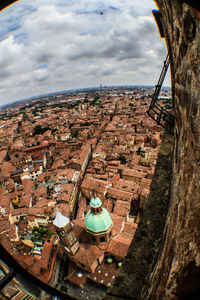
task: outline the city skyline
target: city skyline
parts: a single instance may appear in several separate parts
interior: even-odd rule
[[[0,76],[1,80],[0,89],[0,106],[21,99],[51,92],[79,88],[84,88],[102,85],[107,86],[118,85],[155,85],[159,75],[166,52],[165,42],[160,37],[154,20],[151,11],[156,8],[155,3],[149,0],[144,0],[139,3],[133,3],[133,1],[71,1],[67,4],[60,0],[54,1],[38,0],[33,3],[21,0],[1,12],[0,47]],[[169,73],[164,84],[170,86]]]

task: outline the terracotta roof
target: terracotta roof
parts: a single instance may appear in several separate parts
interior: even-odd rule
[[[118,199],[122,199],[126,201],[131,201],[133,197],[133,193],[129,192],[119,189],[114,188],[110,187],[112,188],[108,188],[107,193],[108,197],[110,195],[117,198]]]
[[[127,252],[132,240],[132,236],[128,235],[130,234],[122,233],[118,234],[118,235],[111,239],[110,243],[107,249],[107,252],[116,257],[120,259],[122,259],[126,256]]]
[[[37,186],[39,187],[35,190],[34,194],[38,197],[37,198],[41,196],[45,196],[47,194],[47,190],[45,186]]]
[[[25,208],[19,208],[12,210],[12,216],[23,215],[27,215],[28,213],[28,208],[24,207]]]
[[[16,239],[17,237],[16,229],[16,225],[14,224],[10,224],[8,230],[9,234],[9,238],[12,239]]]
[[[57,170],[57,172],[56,178],[60,179],[63,178],[65,179],[63,180],[72,180],[74,175],[76,171],[77,170],[71,169],[61,169]]]
[[[27,196],[22,196],[20,199],[19,206],[24,207],[22,206],[27,207],[28,207],[30,203],[30,196],[26,195]]]
[[[67,193],[69,194],[64,193],[63,195],[62,193],[62,200],[67,202],[68,204],[70,202],[71,194]]]
[[[90,273],[88,276],[93,282],[103,285],[107,287],[109,287],[114,279],[119,269],[118,269],[113,265],[106,265],[106,264],[104,261],[100,266],[99,265],[93,274]]]
[[[78,238],[76,239],[82,242],[80,243],[88,243],[89,241],[89,234],[86,234],[84,222],[85,217],[84,219],[84,217],[82,218],[78,218],[80,219],[73,220],[75,236]]]
[[[147,197],[149,193],[149,189],[145,188],[143,190],[142,188],[141,194],[142,196]]]
[[[83,146],[82,147],[80,154],[80,163],[82,164],[86,158],[86,157],[90,151],[91,150],[91,146],[90,143],[88,143]]]
[[[85,218],[84,217],[82,218],[76,219],[71,222],[74,224],[75,224],[74,230],[76,231],[77,227],[79,227],[85,230],[85,226],[84,222]]]
[[[43,246],[42,252],[41,255],[41,259],[39,260],[39,264],[41,268],[46,269],[48,269],[48,264],[51,257],[51,253],[53,245],[53,243],[55,239],[56,235],[54,235],[56,234],[52,235],[49,241],[46,240]]]
[[[9,227],[10,224],[8,220],[1,219],[3,220],[0,220],[0,232],[6,231],[10,228]]]
[[[92,264],[95,262],[97,262],[97,251],[94,251],[94,248],[89,244],[80,244],[80,246],[78,250],[74,256],[74,260],[77,261],[82,264],[89,269],[91,269]],[[96,246],[95,248],[97,248]]]
[[[71,260],[69,263],[69,266],[67,280],[83,288],[87,281],[88,272],[82,269],[77,267]],[[78,274],[82,274],[80,275],[78,277]]]
[[[15,170],[15,169],[11,163],[7,162],[3,162],[1,169],[1,176],[6,177],[10,177],[11,172]]]
[[[61,192],[65,192],[64,191],[68,193],[72,193],[71,192],[73,188],[73,184],[69,183],[62,183],[60,184]]]
[[[50,280],[52,272],[56,252],[54,251],[53,255],[52,253],[52,249],[54,240],[56,236],[57,235],[53,235],[52,237],[51,235],[50,241],[45,241],[44,245],[42,250],[41,257],[37,257],[31,256],[26,255],[22,257],[22,261],[28,270],[32,272],[34,275],[39,276],[43,280],[47,282]],[[51,259],[51,264],[49,267],[49,263]]]
[[[37,183],[38,182],[40,183],[44,181],[45,177],[45,173],[41,173],[41,175],[40,173],[37,179]]]
[[[61,159],[57,160],[56,160],[53,164],[51,168],[53,170],[60,168],[58,167],[63,167],[64,165],[64,161]]]
[[[30,268],[35,262],[36,261],[35,257],[28,255],[24,255],[22,258],[22,262],[28,267]]]
[[[39,261],[36,260],[34,264],[30,267],[30,269],[33,274],[37,276],[39,275],[41,271],[41,267],[40,266]]]
[[[111,186],[111,183],[108,182],[103,180],[97,179],[92,178],[94,177],[89,177],[88,175],[87,179],[86,177],[82,183],[81,188],[85,189],[92,190],[94,189],[96,192],[100,192],[104,194],[106,193],[106,190],[108,186]]]
[[[122,172],[122,176],[128,176],[132,177],[143,178],[145,177],[145,173],[139,172],[133,169],[124,169]]]
[[[15,142],[14,143],[12,146],[12,150],[22,151],[21,150],[23,149],[24,145],[23,141],[22,140],[18,140]]]
[[[64,216],[69,217],[71,213],[70,210],[70,205],[67,203],[60,203],[58,204],[57,204],[59,208],[59,212],[60,210]]]
[[[7,150],[3,150],[1,151],[0,152],[0,164],[2,164],[6,156],[7,152]]]
[[[33,191],[34,187],[34,183],[33,181],[29,179],[25,179],[24,181],[23,179],[23,190],[26,195],[29,194],[31,194]]]
[[[117,214],[117,215],[125,217],[127,216],[130,209],[130,202],[119,200],[117,200],[115,204],[113,213]]]
[[[103,207],[107,209],[109,211],[107,212],[112,212],[113,205],[113,201],[109,199],[105,199],[107,200],[104,200],[103,205]]]
[[[120,177],[120,179],[113,183],[113,187],[117,188],[118,189],[124,190],[128,192],[133,192],[135,188],[135,183],[134,181],[130,181],[125,179],[121,179]]]
[[[15,246],[14,243],[11,243],[7,236],[7,233],[5,232],[1,234],[0,235],[1,243],[6,249],[9,253],[12,253],[14,249]]]
[[[43,199],[41,199],[37,200],[37,201],[34,207],[37,208],[45,208],[43,207],[47,208],[49,201],[45,198]]]
[[[41,173],[43,174],[39,174],[37,181],[39,182],[43,182],[45,178],[52,177],[50,176],[54,173],[51,171],[47,171],[45,172]]]
[[[133,235],[134,236],[136,229],[137,231],[138,224],[137,224],[133,222],[126,222],[124,227],[123,232],[125,232]]]
[[[29,207],[28,210],[28,214],[36,216],[38,215],[38,216],[42,215],[46,215],[45,212],[45,207],[41,208],[33,207]]]
[[[115,236],[117,233],[118,235],[120,231],[121,233],[123,229],[125,224],[126,218],[121,216],[115,215],[117,214],[110,213],[110,215],[113,221],[112,235]]]
[[[147,166],[136,165],[135,164],[134,169],[140,172],[144,172],[145,173],[149,172],[150,168]]]
[[[142,177],[141,184],[145,184],[146,186],[150,186],[151,182],[151,179],[143,178]]]
[[[9,208],[10,202],[10,198],[9,194],[1,193],[0,191],[0,206],[5,208]]]

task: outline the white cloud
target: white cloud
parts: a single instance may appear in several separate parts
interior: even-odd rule
[[[38,94],[73,88],[96,86],[101,83],[105,85],[118,84],[155,84],[162,66],[162,62],[166,53],[164,41],[160,39],[151,11],[155,6],[152,0],[135,1],[105,0],[100,1],[94,0],[73,0],[69,1],[59,0],[36,0],[28,6],[27,1],[21,0],[3,12],[1,19],[6,21],[3,29],[0,33],[0,76],[1,80],[0,87],[0,104]]]
[[[23,53],[22,48],[22,46],[15,43],[14,40],[13,36],[11,36],[7,38],[0,43],[0,69],[9,68],[10,66],[11,65],[17,61],[22,54]]]

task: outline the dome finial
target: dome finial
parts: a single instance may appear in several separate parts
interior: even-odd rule
[[[90,207],[95,209],[96,208],[100,208],[102,206],[102,202],[99,197],[92,197],[92,198],[90,202]]]

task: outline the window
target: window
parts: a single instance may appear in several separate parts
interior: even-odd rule
[[[73,234],[69,234],[68,237],[70,242],[73,243],[75,239],[74,238]]]
[[[91,239],[93,243],[96,243],[96,240],[94,236],[91,236]]]
[[[105,241],[105,236],[101,236],[103,237],[100,237],[100,243],[104,243]]]

